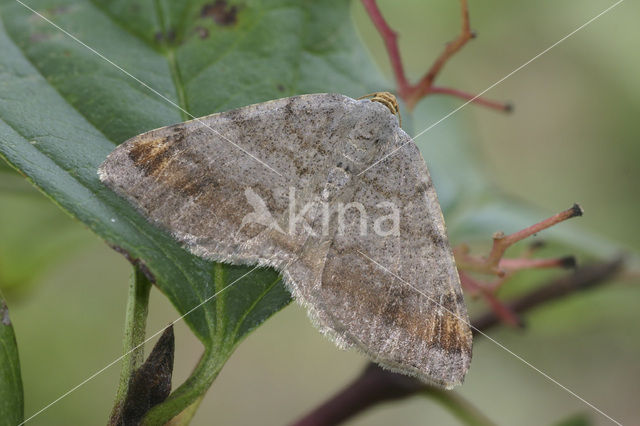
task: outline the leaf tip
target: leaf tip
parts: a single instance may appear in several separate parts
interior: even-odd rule
[[[153,348],[147,359],[141,367],[133,373],[130,379],[127,395],[122,405],[122,409],[115,417],[110,420],[110,425],[118,425],[139,424],[144,417],[152,408],[161,403],[168,397],[171,391],[171,386],[175,346],[173,324],[169,324]]]

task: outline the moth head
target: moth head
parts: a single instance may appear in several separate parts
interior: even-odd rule
[[[356,98],[359,99],[369,99],[373,102],[378,102],[384,105],[389,109],[391,113],[397,116],[401,127],[401,118],[398,103],[396,97],[392,93],[388,92],[375,92]]]

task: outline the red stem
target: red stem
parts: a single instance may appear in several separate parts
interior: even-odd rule
[[[363,5],[371,20],[384,41],[391,63],[399,97],[405,101],[409,110],[413,109],[420,99],[432,93],[451,95],[485,106],[501,111],[511,111],[511,105],[483,99],[458,90],[434,87],[433,82],[448,60],[464,46],[474,35],[470,28],[467,0],[461,0],[462,24],[462,31],[456,39],[446,45],[445,49],[438,57],[428,71],[416,85],[410,84],[405,74],[397,41],[398,35],[388,24],[380,12],[375,0],[362,0]]]
[[[425,385],[418,381],[411,379],[407,380],[406,376],[396,375],[383,370],[373,364],[369,364],[361,376],[351,384],[320,406],[292,424],[296,426],[315,426],[338,425],[354,415],[382,402],[404,398],[423,390]]]
[[[568,257],[545,259],[529,259],[525,258],[503,259],[499,260],[499,269],[507,271],[515,271],[525,269],[559,268],[570,268],[575,267],[576,261],[573,256],[566,256]]]
[[[488,286],[478,281],[463,271],[459,269],[459,276],[464,290],[471,289],[471,295],[480,295],[486,300],[494,314],[501,319],[504,323],[513,327],[522,327],[523,323],[519,317],[501,301],[495,296],[495,291],[501,283],[501,281],[492,286]]]
[[[580,216],[583,214],[581,207],[577,204],[568,209],[544,220],[529,227],[509,235],[505,237],[501,232],[494,237],[494,243],[492,249],[486,262],[488,266],[498,269],[500,261],[506,249],[517,242],[522,240],[534,234],[561,222],[573,217]]]
[[[296,426],[337,425],[353,417],[371,407],[381,403],[409,397],[430,387],[414,378],[383,370],[373,364],[369,364],[365,371],[350,384],[319,407],[292,424]],[[606,283],[623,269],[623,259],[615,259],[610,262],[586,266],[571,274],[552,281],[506,304],[514,314],[522,314],[538,307]],[[474,333],[479,338],[478,331],[486,331],[500,324],[501,320],[494,311],[490,311],[473,321]]]
[[[414,94],[415,102],[430,93],[435,79],[449,59],[464,47],[474,36],[470,28],[468,5],[467,0],[460,0],[462,20],[462,26],[461,31],[457,38],[446,44],[445,48],[436,59],[426,74],[418,83],[416,89],[416,93]]]
[[[397,33],[391,29],[382,15],[377,5],[375,0],[361,0],[374,25],[383,38],[391,63],[397,86],[398,93],[401,98],[407,96],[411,90],[410,84],[406,78],[397,42]]]
[[[511,104],[490,100],[485,99],[472,94],[455,89],[451,88],[447,88],[432,86],[430,89],[429,93],[434,94],[441,94],[448,95],[456,97],[481,105],[494,109],[505,112],[510,112],[513,110],[513,106]]]

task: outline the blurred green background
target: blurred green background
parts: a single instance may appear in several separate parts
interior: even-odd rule
[[[553,214],[579,200],[587,214],[573,223],[577,230],[601,235],[636,253],[640,248],[638,188],[640,151],[640,109],[639,4],[626,1],[486,94],[493,99],[513,101],[516,112],[509,116],[469,105],[415,141],[427,150],[447,142],[445,135],[453,134],[475,147],[478,162],[498,189]],[[0,179],[0,285],[8,301],[20,348],[27,417],[119,356],[130,264],[17,176],[3,172]],[[501,343],[624,424],[638,424],[640,385],[639,279],[632,279],[539,310],[529,317],[529,327],[524,333],[503,329],[491,334]],[[301,308],[293,304],[269,320],[240,346],[208,393],[193,424],[283,424],[294,420],[350,381],[366,363],[357,353],[340,351],[313,328]],[[471,1],[471,23],[479,36],[447,65],[438,83],[477,94],[612,4],[608,1],[546,1]],[[610,424],[603,417],[489,341],[477,340],[471,370],[460,392],[499,425],[548,425],[577,413],[585,413],[597,424]],[[400,35],[400,45],[408,75],[414,81],[422,75],[445,43],[457,34],[459,23],[458,1],[387,0],[378,2],[384,15]],[[35,425],[104,424],[116,390],[119,365],[113,366],[30,422]],[[416,424],[459,424],[433,401],[417,398],[381,406],[352,421],[356,425]],[[199,357],[201,346],[182,323],[176,329],[177,352],[174,384],[181,383]],[[384,48],[358,0],[353,2],[352,14],[364,42],[386,75],[391,76]],[[423,100],[410,124],[416,134],[462,103],[456,100],[434,97]],[[162,294],[153,290],[148,331],[154,332],[178,316]],[[453,175],[465,170],[447,170]]]

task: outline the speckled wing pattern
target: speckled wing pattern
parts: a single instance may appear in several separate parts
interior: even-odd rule
[[[315,94],[275,100],[154,130],[128,140],[111,153],[97,172],[104,183],[137,207],[146,218],[169,232],[194,254],[211,260],[239,264],[262,264],[278,269],[296,300],[306,307],[314,324],[341,347],[355,347],[386,368],[447,387],[461,383],[471,361],[471,334],[455,265],[437,198],[424,162],[413,140],[399,127],[397,119],[383,104],[334,94]],[[372,218],[389,214],[385,203],[393,202],[399,211],[399,233],[381,236],[371,230],[361,233],[358,209],[344,209],[343,229],[334,221],[324,221],[323,205],[361,203]],[[398,151],[367,171],[369,165],[398,147]]]

